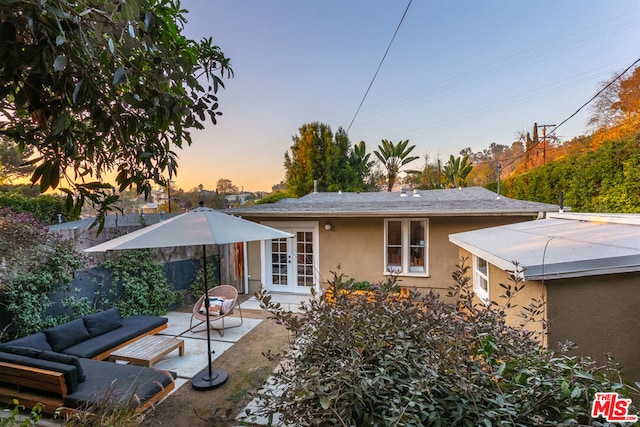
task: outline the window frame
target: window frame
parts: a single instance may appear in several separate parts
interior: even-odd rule
[[[490,268],[490,264],[486,259],[481,257],[477,255],[473,255],[473,286],[474,292],[482,302],[489,305],[490,299]],[[486,275],[480,268],[480,260],[484,262],[486,266]],[[486,285],[486,289],[480,284],[484,281]]]
[[[429,222],[428,218],[385,218],[384,223],[384,240],[383,257],[384,275],[395,274],[402,276],[406,276],[429,277],[428,261],[429,257]],[[390,265],[388,251],[389,247],[389,224],[393,222],[400,222],[401,232],[400,246],[401,254],[399,268]],[[411,245],[411,222],[422,222],[424,228],[423,245]],[[417,266],[411,266],[411,247],[423,247],[423,258],[422,271],[416,271]]]

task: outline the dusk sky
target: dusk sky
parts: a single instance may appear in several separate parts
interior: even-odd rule
[[[194,144],[181,151],[176,186],[188,191],[199,184],[213,190],[219,178],[226,178],[245,191],[270,191],[272,186],[284,179],[284,155],[302,124],[318,121],[328,124],[334,133],[341,127],[346,130],[356,116],[348,133],[352,144],[365,140],[368,152],[375,150],[383,138],[396,142],[407,139],[416,147],[412,155],[444,160],[468,146],[476,152],[494,143],[510,145],[520,132],[530,131],[534,124],[560,124],[595,94],[601,84],[640,58],[640,3],[636,0],[570,0],[540,1],[518,0],[413,1],[357,117],[355,113],[406,10],[409,0],[182,0],[182,7],[188,10],[185,36],[198,40],[210,36],[230,60],[236,77],[225,81],[226,88],[218,94],[222,113],[219,122],[193,134]],[[587,132],[588,107],[557,130],[556,135],[565,141]],[[423,158],[409,165],[416,168],[423,164]]]

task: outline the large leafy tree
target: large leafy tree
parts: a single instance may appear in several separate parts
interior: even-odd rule
[[[291,148],[291,154],[285,152],[286,185],[288,193],[296,198],[312,192],[315,179],[318,191],[361,191],[365,189],[364,177],[368,175],[367,167],[371,167],[366,154],[366,146],[362,141],[354,151],[347,134],[341,127],[334,135],[329,126],[323,123],[313,122],[299,127],[299,134],[293,137],[293,144]]]
[[[592,113],[588,123],[594,130],[594,137],[597,146],[604,141],[618,139],[637,132],[640,121],[640,67],[636,67],[631,74],[621,76],[617,74],[610,80],[601,83],[600,92],[591,108]]]
[[[405,165],[419,158],[418,156],[410,156],[411,151],[415,148],[416,145],[408,146],[409,140],[400,141],[396,144],[388,140],[382,140],[382,142],[374,153],[378,159],[384,166],[387,172],[387,191],[391,191],[394,185],[401,168]]]
[[[45,1],[35,0],[0,1],[0,133],[18,142],[20,150],[36,149],[38,155],[33,159],[34,171],[30,180],[40,185],[42,191],[58,188],[62,180],[66,180],[67,207],[79,212],[86,199],[97,205],[100,219],[117,199],[110,184],[103,181],[107,174],[114,173],[118,190],[133,188],[138,193],[148,193],[154,180],[162,182],[168,171],[176,173],[177,156],[174,150],[191,143],[191,129],[202,129],[206,120],[216,123],[218,108],[217,89],[223,86],[222,78],[232,76],[228,58],[208,39],[197,42],[182,35],[186,10],[181,8],[179,0],[130,0],[118,2],[107,0]]]
[[[430,162],[429,156],[425,153],[423,166],[419,169],[413,170],[407,170],[407,176],[405,182],[409,184],[414,188],[425,190],[428,189],[436,189],[441,188],[441,183],[440,160],[436,158],[436,162]]]
[[[455,157],[451,155],[449,160],[443,168],[443,174],[446,178],[448,182],[448,186],[451,188],[466,186],[466,180],[473,167],[473,166],[467,157]]]

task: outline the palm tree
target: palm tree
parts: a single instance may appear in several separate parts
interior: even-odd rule
[[[468,162],[468,157],[455,157],[451,154],[449,161],[443,168],[443,175],[447,178],[449,186],[453,188],[466,186],[466,179],[473,168],[472,164]]]
[[[409,156],[410,152],[416,147],[414,145],[407,147],[409,140],[401,141],[395,144],[387,140],[382,140],[382,144],[378,146],[378,150],[373,152],[387,170],[387,191],[391,191],[395,183],[395,181],[402,167],[408,163],[419,158],[418,156]]]

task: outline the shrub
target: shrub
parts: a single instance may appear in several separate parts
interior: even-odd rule
[[[61,214],[63,219],[66,221],[78,219],[78,215],[73,215],[66,210],[64,197],[45,194],[31,197],[20,194],[16,192],[10,193],[6,193],[0,192],[0,206],[7,208],[7,207],[18,213],[27,212],[31,213],[34,217],[46,224],[53,224],[57,222],[57,215]]]
[[[156,315],[164,315],[171,305],[181,300],[180,294],[173,289],[168,282],[164,273],[162,264],[154,260],[151,249],[119,251],[109,254],[110,260],[105,263],[105,267],[111,271],[114,285],[111,290],[115,296],[115,303],[124,318],[133,314]]]
[[[590,419],[590,405],[597,391],[615,391],[625,396],[636,390],[621,381],[619,368],[611,361],[603,366],[588,358],[581,358],[542,349],[529,331],[505,325],[505,307],[494,304],[488,307],[477,303],[467,275],[468,268],[462,262],[454,274],[455,282],[450,291],[453,303],[444,302],[435,291],[419,295],[412,291],[407,299],[389,298],[393,282],[373,286],[374,300],[337,293],[336,302],[328,305],[322,296],[313,302],[299,315],[284,311],[278,304],[272,304],[266,292],[261,291],[259,298],[276,320],[285,323],[297,339],[286,360],[273,378],[273,383],[259,391],[262,415],[273,417],[278,414],[283,425],[402,426],[488,426],[503,425],[516,426],[574,424],[601,425]],[[333,285],[339,290],[342,278],[334,273]],[[513,295],[514,289],[505,285],[508,294]]]
[[[62,289],[72,280],[75,272],[83,266],[83,257],[75,251],[74,242],[48,232],[46,226],[29,213],[15,213],[9,208],[0,210],[0,302],[8,313],[12,323],[5,326],[0,334],[0,341],[36,332],[43,328],[58,324],[60,320],[46,313],[51,304],[50,296]]]

